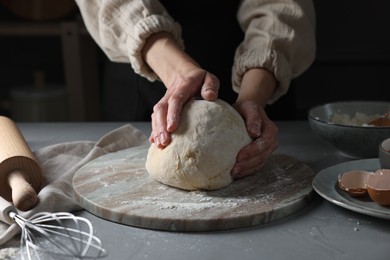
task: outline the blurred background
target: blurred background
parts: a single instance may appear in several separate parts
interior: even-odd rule
[[[12,117],[16,121],[25,122],[48,121],[145,121],[150,119],[151,105],[146,105],[144,116],[134,116],[134,103],[141,101],[132,99],[131,84],[144,80],[132,76],[130,65],[110,62],[93,41],[86,31],[76,5],[70,0],[0,0],[0,114]],[[389,2],[385,0],[360,1],[346,0],[331,0],[325,1],[315,0],[317,22],[317,53],[315,63],[302,75],[293,81],[289,93],[268,109],[273,120],[306,120],[308,108],[315,105],[333,101],[352,100],[375,100],[390,101],[389,77],[390,73],[390,29]],[[190,24],[195,20],[181,21],[182,17],[176,17],[181,22]],[[174,13],[175,6],[171,5],[169,11]],[[234,38],[231,43],[236,44],[240,39]],[[223,78],[230,78],[230,75],[217,75]],[[219,60],[220,64],[229,64],[230,60],[226,62]],[[214,15],[209,19],[219,19]],[[209,52],[210,46],[205,46]]]

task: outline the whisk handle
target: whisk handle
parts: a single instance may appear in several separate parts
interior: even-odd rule
[[[13,212],[17,214],[17,210],[16,209],[11,203],[0,196],[0,220],[5,223],[10,224],[14,223],[14,220],[10,217],[10,213]]]

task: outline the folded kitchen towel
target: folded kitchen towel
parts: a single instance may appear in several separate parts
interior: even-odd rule
[[[77,170],[90,161],[105,154],[110,153],[129,148],[147,144],[148,140],[142,133],[131,125],[127,124],[110,132],[105,135],[97,142],[85,141],[70,142],[57,144],[42,148],[34,152],[34,153],[42,168],[43,174],[43,184],[42,188],[38,194],[39,202],[32,210],[25,212],[19,212],[23,217],[27,218],[38,212],[69,212],[82,209],[75,201],[72,183],[72,179]],[[19,232],[19,228],[14,224],[10,226],[0,222],[0,242],[1,248],[7,247],[6,242],[14,235]]]

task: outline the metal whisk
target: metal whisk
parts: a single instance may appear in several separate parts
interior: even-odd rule
[[[15,207],[6,200],[0,197],[0,220],[9,224],[17,223],[21,229],[21,241],[20,243],[22,259],[50,259],[50,257],[57,259],[96,259],[106,256],[106,252],[103,248],[100,239],[94,236],[91,222],[87,219],[64,212],[52,213],[44,212],[38,213],[27,219],[19,215]]]

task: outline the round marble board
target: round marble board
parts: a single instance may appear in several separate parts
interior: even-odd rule
[[[140,146],[105,155],[90,162],[77,171],[73,179],[73,184],[77,201],[88,211],[104,219],[132,226],[152,229],[174,231],[202,231],[221,230],[253,226],[270,222],[282,218],[295,212],[307,205],[313,192],[312,183],[314,175],[311,169],[304,163],[284,154],[273,154],[259,173],[234,181],[228,186],[222,189],[214,191],[186,191],[167,186],[154,180],[146,171],[145,164],[148,147]]]

